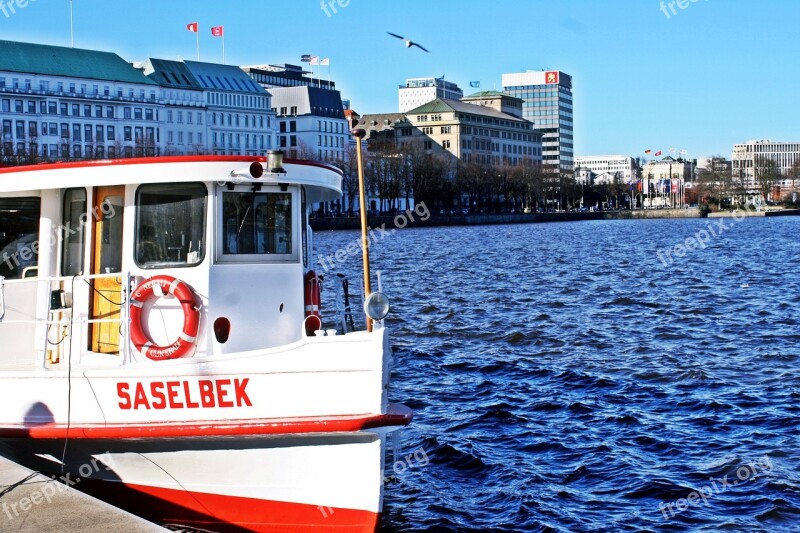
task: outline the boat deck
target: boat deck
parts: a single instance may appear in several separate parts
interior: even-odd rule
[[[120,531],[140,533],[167,531],[159,526],[95,499],[63,484],[0,457],[0,531],[30,532],[53,531]]]

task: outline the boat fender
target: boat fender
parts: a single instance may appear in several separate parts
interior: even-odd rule
[[[321,280],[313,270],[309,270],[304,277],[305,313],[305,318],[304,323],[307,336],[313,336],[315,331],[322,328],[322,322],[320,316],[320,306]]]
[[[130,337],[136,349],[152,360],[164,360],[180,358],[193,350],[196,345],[201,313],[201,306],[196,304],[193,289],[186,283],[171,276],[159,275],[147,279],[138,285],[131,295],[130,316]],[[167,346],[159,346],[154,344],[144,332],[142,321],[142,311],[146,302],[151,299],[164,297],[169,294],[177,298],[181,304],[184,315],[184,320],[182,332],[174,342]]]

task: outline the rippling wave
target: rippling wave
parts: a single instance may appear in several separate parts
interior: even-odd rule
[[[800,529],[800,372],[798,276],[800,218],[765,218],[740,221],[709,244],[665,266],[656,253],[682,242],[708,224],[703,220],[611,221],[400,230],[371,249],[374,270],[382,270],[384,289],[394,305],[390,320],[395,357],[391,396],[416,410],[413,424],[403,435],[404,453],[422,449],[430,460],[395,476],[386,488],[383,531],[447,530],[452,531],[791,531]],[[354,240],[352,231],[316,234],[317,252],[326,255]],[[353,281],[359,280],[360,257],[336,266]],[[333,299],[332,289],[326,285],[323,300]]]

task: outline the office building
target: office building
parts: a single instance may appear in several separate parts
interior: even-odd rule
[[[636,163],[632,157],[620,155],[600,155],[596,156],[584,156],[576,157],[574,164],[577,179],[583,183],[612,183],[617,180],[622,183],[629,183],[635,179],[637,174],[637,168]],[[587,177],[590,181],[586,181]]]
[[[437,99],[404,113],[371,115],[362,115],[360,126],[366,130],[370,139],[378,139],[382,145],[392,141],[399,150],[406,150],[416,147],[431,153],[450,157],[466,163],[474,162],[486,165],[517,165],[527,162],[541,165],[542,157],[541,134],[533,128],[531,123],[520,117],[522,101],[497,92],[485,92],[469,96],[462,101]]]
[[[439,78],[429,77],[427,78],[413,78],[407,79],[405,85],[400,85],[398,90],[399,108],[399,112],[403,113],[436,99],[459,100],[463,97],[463,92],[455,83],[447,81],[443,77]]]
[[[2,123],[2,160],[8,163],[29,163],[41,160],[144,156],[159,154],[159,130],[161,105],[158,100],[159,85],[114,53],[9,41],[0,41],[0,119]]]
[[[800,181],[800,143],[780,142],[769,140],[753,140],[734,145],[732,153],[732,177],[739,183],[752,195],[759,194],[761,184],[764,179],[769,179],[771,188],[777,188],[768,200],[779,200],[784,193],[796,191]]]
[[[509,73],[501,75],[504,92],[523,100],[523,117],[533,123],[535,128],[543,133],[543,167],[551,172],[572,174],[574,170],[574,139],[573,114],[572,77],[560,71],[527,71],[520,73]]]
[[[297,86],[295,87],[278,87],[269,89],[272,99],[273,111],[277,114],[278,130],[278,147],[287,153],[288,157],[310,158],[325,161],[343,161],[346,155],[350,130],[345,116],[339,91],[309,86]]]

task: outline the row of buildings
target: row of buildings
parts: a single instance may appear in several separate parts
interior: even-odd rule
[[[640,169],[634,157],[619,155],[584,156],[575,158],[575,176],[577,181],[583,184],[626,184],[646,179],[665,180],[682,180],[689,189],[697,180],[699,170],[709,169],[723,182],[734,183],[739,195],[751,203],[758,200],[779,201],[800,190],[800,143],[765,140],[751,140],[733,145],[731,158],[714,157],[691,161],[669,156],[659,160],[645,162]],[[726,188],[726,183],[719,183],[719,187]]]
[[[461,103],[476,104],[501,112],[504,116],[486,116],[487,120],[503,120],[512,121],[521,119],[529,123],[531,130],[535,130],[533,151],[540,154],[534,158],[540,162],[545,170],[555,173],[569,173],[573,172],[574,140],[572,76],[560,71],[528,71],[520,73],[502,73],[502,93],[494,91],[478,92],[465,98],[462,90],[456,84],[441,78],[410,78],[398,90],[399,114],[407,117],[413,126],[427,126],[415,124],[415,117],[427,115],[431,106],[446,108],[448,113],[457,112]],[[494,131],[495,139],[480,139],[490,147],[479,157],[497,162],[507,159],[519,159],[520,153],[510,154],[502,150],[503,144],[495,141],[503,135],[503,131]],[[452,132],[468,136],[473,125],[450,124]],[[435,130],[431,145],[445,143],[453,140],[437,135]],[[475,154],[464,148],[466,154],[474,159]]]
[[[357,117],[331,81],[311,79],[301,66],[265,64],[241,67],[209,63],[151,58],[139,63],[130,63],[114,53],[0,40],[0,119],[2,126],[1,160],[17,162],[42,160],[191,154],[254,155],[281,148],[289,155],[332,161],[345,159],[353,141],[350,134],[351,118]],[[557,70],[502,74],[502,91],[482,91],[466,96],[456,84],[443,78],[411,78],[398,88],[398,112],[364,115],[360,121],[371,139],[389,141],[406,150],[414,143],[429,153],[440,153],[458,161],[497,165],[540,164],[545,171],[575,175],[579,183],[631,183],[639,179],[694,181],[696,164],[669,157],[640,169],[633,157],[619,155],[574,157],[572,76]],[[795,190],[795,176],[800,174],[800,144],[758,140],[734,145],[731,159],[732,173],[746,189],[756,191],[769,173],[776,187]]]
[[[151,58],[136,64],[129,63],[114,53],[0,40],[0,119],[2,126],[2,159],[20,161],[189,154],[256,155],[279,147],[290,154],[332,160],[343,158],[349,137],[349,128],[344,116],[344,103],[332,82],[320,82],[306,77],[300,67],[289,65],[265,65],[242,68],[230,65]]]

